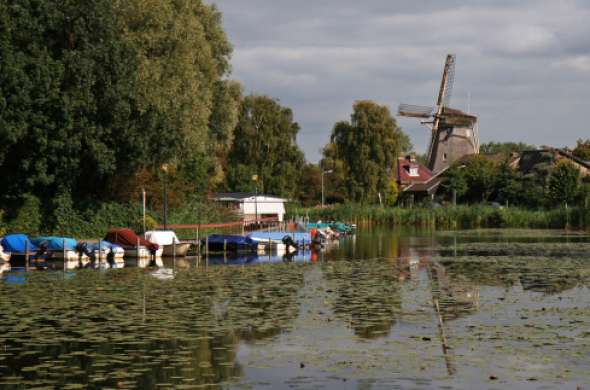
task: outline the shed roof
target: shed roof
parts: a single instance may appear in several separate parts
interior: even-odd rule
[[[220,201],[241,201],[248,198],[257,197],[258,199],[262,198],[275,200],[286,202],[287,200],[283,198],[277,196],[257,193],[253,192],[228,192],[226,193],[217,193],[214,195],[214,199]]]

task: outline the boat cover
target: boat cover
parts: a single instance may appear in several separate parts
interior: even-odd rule
[[[136,247],[138,242],[140,246],[143,246],[147,248],[152,251],[156,251],[159,249],[159,245],[151,242],[135,234],[131,229],[123,228],[113,228],[108,231],[104,239],[104,240],[112,243],[117,244],[123,247]]]
[[[29,252],[34,252],[38,250],[38,247],[32,243],[29,239],[27,235],[23,234],[8,234],[3,237],[0,243],[4,249],[8,253],[25,253],[26,248],[28,242],[28,248]]]
[[[165,245],[171,245],[175,243],[180,243],[174,231],[147,231],[144,235],[145,239],[162,246]]]
[[[258,232],[253,232],[248,235],[252,240],[260,242],[264,242],[269,240],[278,242],[282,242],[283,238],[287,236],[291,238],[297,244],[310,244],[312,240],[311,234],[307,232],[306,233],[300,232],[270,232],[256,231]]]
[[[85,243],[88,250],[92,252],[99,250],[99,244],[100,246],[100,251],[104,251],[111,250],[114,252],[119,252],[123,251],[123,249],[120,245],[111,243],[112,242],[104,241],[100,241],[100,245],[98,242],[89,243]]]
[[[47,247],[47,250],[52,251],[64,251],[64,241],[65,243],[65,250],[76,250],[77,245],[77,241],[75,239],[63,237],[51,236],[46,236],[42,237],[36,237],[30,241],[38,247],[42,246],[44,243]]]
[[[222,235],[215,234],[208,236],[209,245],[215,244],[219,244],[223,245],[225,242],[228,246],[235,247],[240,247],[257,248],[257,243],[249,237],[247,237],[236,235]]]

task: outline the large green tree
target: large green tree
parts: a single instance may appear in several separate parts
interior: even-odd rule
[[[296,197],[304,163],[304,155],[297,145],[296,138],[300,126],[294,121],[292,111],[288,108],[281,106],[278,101],[269,97],[252,95],[244,98],[241,105],[237,126],[234,132],[234,140],[228,157],[229,167],[227,178],[227,189],[234,191],[252,191],[257,188],[259,192],[288,197]]]
[[[578,194],[578,191],[580,187],[580,179],[581,177],[579,169],[567,160],[560,160],[555,166],[550,173],[548,185],[548,199],[551,204],[554,205],[572,204]]]
[[[334,180],[342,180],[338,184],[346,193],[348,199],[361,202],[376,203],[394,198],[397,194],[397,190],[395,186],[395,169],[398,156],[402,150],[410,147],[408,141],[387,108],[374,102],[366,101],[358,101],[354,104],[350,122],[344,121],[336,123],[333,129],[330,142],[324,149],[324,159],[321,164],[328,169],[335,169]]]
[[[228,74],[231,47],[221,26],[221,15],[215,7],[198,0],[105,0],[85,1],[63,0],[0,0],[0,173],[3,178],[3,190],[0,194],[0,207],[11,208],[23,201],[22,194],[29,193],[40,198],[47,208],[56,194],[70,193],[75,203],[97,199],[136,197],[137,173],[149,172],[152,181],[157,180],[161,164],[170,162],[176,175],[169,180],[178,182],[175,187],[187,192],[202,191],[207,184],[215,159],[208,156],[210,141],[227,149],[236,120],[240,88],[222,79]]]

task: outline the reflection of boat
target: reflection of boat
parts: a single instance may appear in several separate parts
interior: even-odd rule
[[[209,265],[243,265],[255,262],[258,256],[255,254],[248,254],[246,255],[224,256],[211,256],[207,258]]]
[[[156,258],[142,257],[137,258],[135,257],[125,257],[125,267],[136,267],[140,268],[155,267],[163,267],[164,265],[161,257],[154,257]]]
[[[11,267],[9,262],[0,262],[0,277],[3,275],[1,274],[8,271],[12,268]]]
[[[274,253],[262,254],[249,254],[229,256],[211,256],[207,259],[210,265],[247,265],[267,263],[301,262],[309,262],[313,260],[315,251],[307,250],[302,250],[283,255]]]
[[[70,261],[87,260],[88,256],[84,254],[75,239],[65,237],[49,236],[42,237],[37,237],[32,239],[31,242],[39,248],[39,251],[47,254],[47,260],[65,260]]]
[[[155,255],[157,257],[162,256],[163,249],[157,244],[151,242],[135,234],[132,230],[125,228],[113,228],[107,232],[104,240],[121,246],[125,251],[125,257],[142,258],[148,258]]]
[[[147,231],[144,235],[145,239],[162,247],[163,247],[163,256],[172,256],[185,257],[190,247],[190,243],[185,242],[181,242],[177,237],[174,231]]]
[[[158,269],[152,272],[151,273],[152,276],[158,279],[163,280],[169,280],[174,279],[174,270],[169,268],[158,268]]]
[[[249,253],[256,252],[258,247],[258,243],[250,238],[236,235],[222,235],[214,234],[207,237],[207,238],[204,242],[208,247],[208,252],[229,252],[242,253],[246,252]]]
[[[40,264],[44,262],[44,257],[38,254],[39,248],[30,241],[27,235],[18,233],[14,234],[9,234],[4,236],[0,242],[0,244],[4,249],[5,253],[10,254],[10,263],[14,266],[25,266],[25,258],[29,258],[30,265]]]

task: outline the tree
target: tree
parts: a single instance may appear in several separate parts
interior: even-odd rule
[[[577,142],[577,146],[576,147],[573,151],[573,155],[584,160],[590,161],[590,139],[586,139],[586,140],[579,139]]]
[[[299,186],[299,192],[298,197],[304,206],[315,206],[321,203],[321,168],[316,164],[306,163],[303,168]],[[324,184],[325,196],[330,189],[327,179],[329,175],[327,173],[324,177]]]
[[[304,156],[296,143],[296,137],[300,127],[293,119],[293,112],[288,108],[282,107],[278,101],[266,96],[251,95],[243,99],[240,110],[237,127],[234,132],[234,140],[228,156],[229,166],[227,181],[227,188],[234,191],[253,189],[255,185],[260,192],[292,198],[297,195],[298,187],[304,164]],[[259,178],[255,184],[251,179],[255,174]]]
[[[465,163],[464,174],[468,189],[465,196],[468,200],[477,202],[480,201],[488,201],[494,191],[496,183],[496,177],[498,170],[496,164],[482,156],[477,155],[471,158]]]
[[[453,197],[453,194],[455,194],[459,200],[468,190],[464,167],[461,163],[454,163],[444,174],[445,178],[441,185],[442,188],[447,197]]]
[[[519,154],[526,150],[533,150],[537,148],[535,146],[520,142],[517,143],[513,142],[488,142],[480,145],[480,154],[485,155],[492,155],[501,154],[507,157],[514,153]]]
[[[350,122],[337,122],[333,129],[330,144],[324,150],[324,158],[336,166],[341,160],[346,181],[346,194],[348,199],[361,202],[378,203],[380,198],[391,192],[391,182],[394,178],[397,159],[402,147],[408,147],[407,141],[388,109],[371,101],[357,101],[353,106],[353,112]]]
[[[555,166],[550,173],[548,187],[548,200],[552,205],[572,204],[578,194],[578,190],[580,186],[580,172],[578,168],[567,160],[560,160]]]

